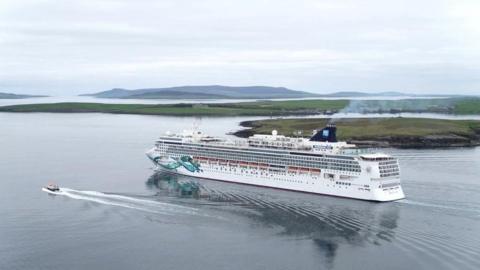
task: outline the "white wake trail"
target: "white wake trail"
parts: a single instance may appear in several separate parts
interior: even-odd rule
[[[72,190],[70,191],[79,192],[88,195],[102,197],[115,199],[128,201],[141,204],[146,204],[154,206],[164,207],[172,210],[179,209],[186,210],[195,211],[196,209],[189,207],[182,206],[161,202],[143,199],[140,199],[132,197],[121,195],[112,194],[108,194],[96,191],[76,191]]]
[[[138,210],[151,213],[170,215],[186,214],[191,215],[197,214],[197,209],[193,208],[166,203],[143,199],[139,199],[122,195],[108,194],[96,191],[84,191],[71,189],[62,187],[59,192],[55,192],[55,194],[64,196],[78,200],[84,200],[102,204]]]
[[[465,208],[450,206],[437,204],[421,202],[417,201],[413,201],[406,199],[402,200],[396,201],[396,203],[412,205],[425,207],[434,208],[451,210],[460,211],[466,211],[480,213],[480,212],[478,209],[474,209],[463,207]]]
[[[90,201],[96,203],[108,205],[121,207],[138,210],[147,212],[152,213],[158,213],[160,212],[150,210],[150,209],[134,206],[129,204],[123,203],[114,202],[91,197],[78,195],[70,193],[67,191],[61,191],[58,195],[63,195],[73,199]]]

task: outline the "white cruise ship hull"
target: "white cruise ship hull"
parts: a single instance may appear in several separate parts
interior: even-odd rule
[[[170,158],[164,157],[155,159],[149,156],[156,165],[157,170],[188,176],[235,183],[295,191],[342,197],[364,200],[383,202],[398,200],[405,197],[401,186],[399,177],[373,179],[366,173],[342,179],[336,177],[330,178],[324,178],[325,173],[330,173],[334,175],[339,172],[325,170],[320,173],[303,172],[299,171],[292,172],[286,171],[283,173],[272,172],[267,168],[242,168],[238,166],[234,166],[215,164],[211,164],[208,162],[200,163],[200,170],[194,171],[182,166],[175,168],[169,168],[160,164],[159,160],[165,160]]]

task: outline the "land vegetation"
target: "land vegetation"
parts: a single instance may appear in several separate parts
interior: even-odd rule
[[[0,107],[0,111],[7,112],[30,112],[75,113],[97,112],[102,113],[129,114],[161,115],[182,116],[261,116],[302,115],[322,113],[330,113],[344,108],[349,102],[345,100],[319,100],[311,101],[308,100],[304,101],[275,101],[228,103],[218,104],[214,103],[210,104],[161,104],[157,105],[141,104],[114,104],[92,103],[64,103],[16,105]]]
[[[220,103],[201,103],[191,104],[187,103],[171,104],[115,104],[93,103],[79,103],[71,102],[67,103],[35,104],[17,105],[0,107],[0,111],[15,112],[74,112],[78,113],[85,112],[92,112],[126,114],[170,115],[177,116],[246,116],[250,115],[265,116],[308,115],[323,114],[332,114],[337,112],[354,113],[400,113],[404,112],[425,113],[468,114],[480,114],[480,98],[472,97],[468,98],[447,98],[425,99],[379,100],[355,100],[337,99],[333,100],[319,99],[288,100],[282,101],[261,100],[250,102]]]
[[[451,120],[416,118],[406,118],[399,117],[395,118],[361,118],[327,119],[310,118],[298,119],[272,119],[242,122],[241,126],[249,128],[233,133],[240,137],[247,137],[253,134],[269,134],[272,130],[276,130],[281,134],[289,136],[297,136],[301,134],[306,137],[312,136],[312,130],[318,130],[322,128],[328,123],[335,123],[337,127],[337,136],[339,140],[344,140],[362,147],[392,147],[409,148],[467,146],[473,146],[480,145],[480,121],[476,120]]]

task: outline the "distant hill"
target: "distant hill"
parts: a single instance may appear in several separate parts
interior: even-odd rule
[[[20,94],[6,93],[0,92],[0,99],[22,99],[26,98],[41,97],[45,97],[47,96],[37,95],[28,95]]]
[[[126,98],[137,99],[173,99],[177,98],[184,99],[226,99],[230,98],[230,97],[226,95],[222,95],[203,93],[194,93],[179,91],[172,91],[166,90],[166,91],[147,93],[130,95]]]
[[[101,98],[114,98],[137,99],[169,99],[173,98],[194,99],[261,99],[284,98],[292,98],[313,97],[320,96],[308,92],[292,90],[282,87],[256,86],[237,87],[216,85],[211,85],[207,86],[186,86],[163,88],[153,88],[132,90],[117,88],[110,90],[97,93],[81,95],[84,96],[91,96]]]
[[[118,88],[91,94],[84,94],[80,96],[91,96],[99,98],[147,99],[264,99],[287,98],[316,98],[314,97],[337,98],[366,97],[431,97],[435,96],[440,97],[453,97],[453,95],[437,95],[413,94],[391,91],[387,91],[374,93],[355,91],[343,91],[326,94],[318,94],[302,91],[293,90],[283,87],[253,86],[239,87],[215,85],[207,85],[205,86],[185,86],[162,88],[155,88],[137,89],[133,90]]]

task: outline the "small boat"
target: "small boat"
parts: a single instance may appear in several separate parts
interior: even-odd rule
[[[50,192],[59,192],[60,190],[59,186],[53,183],[49,183],[49,184],[43,187],[44,190]]]

